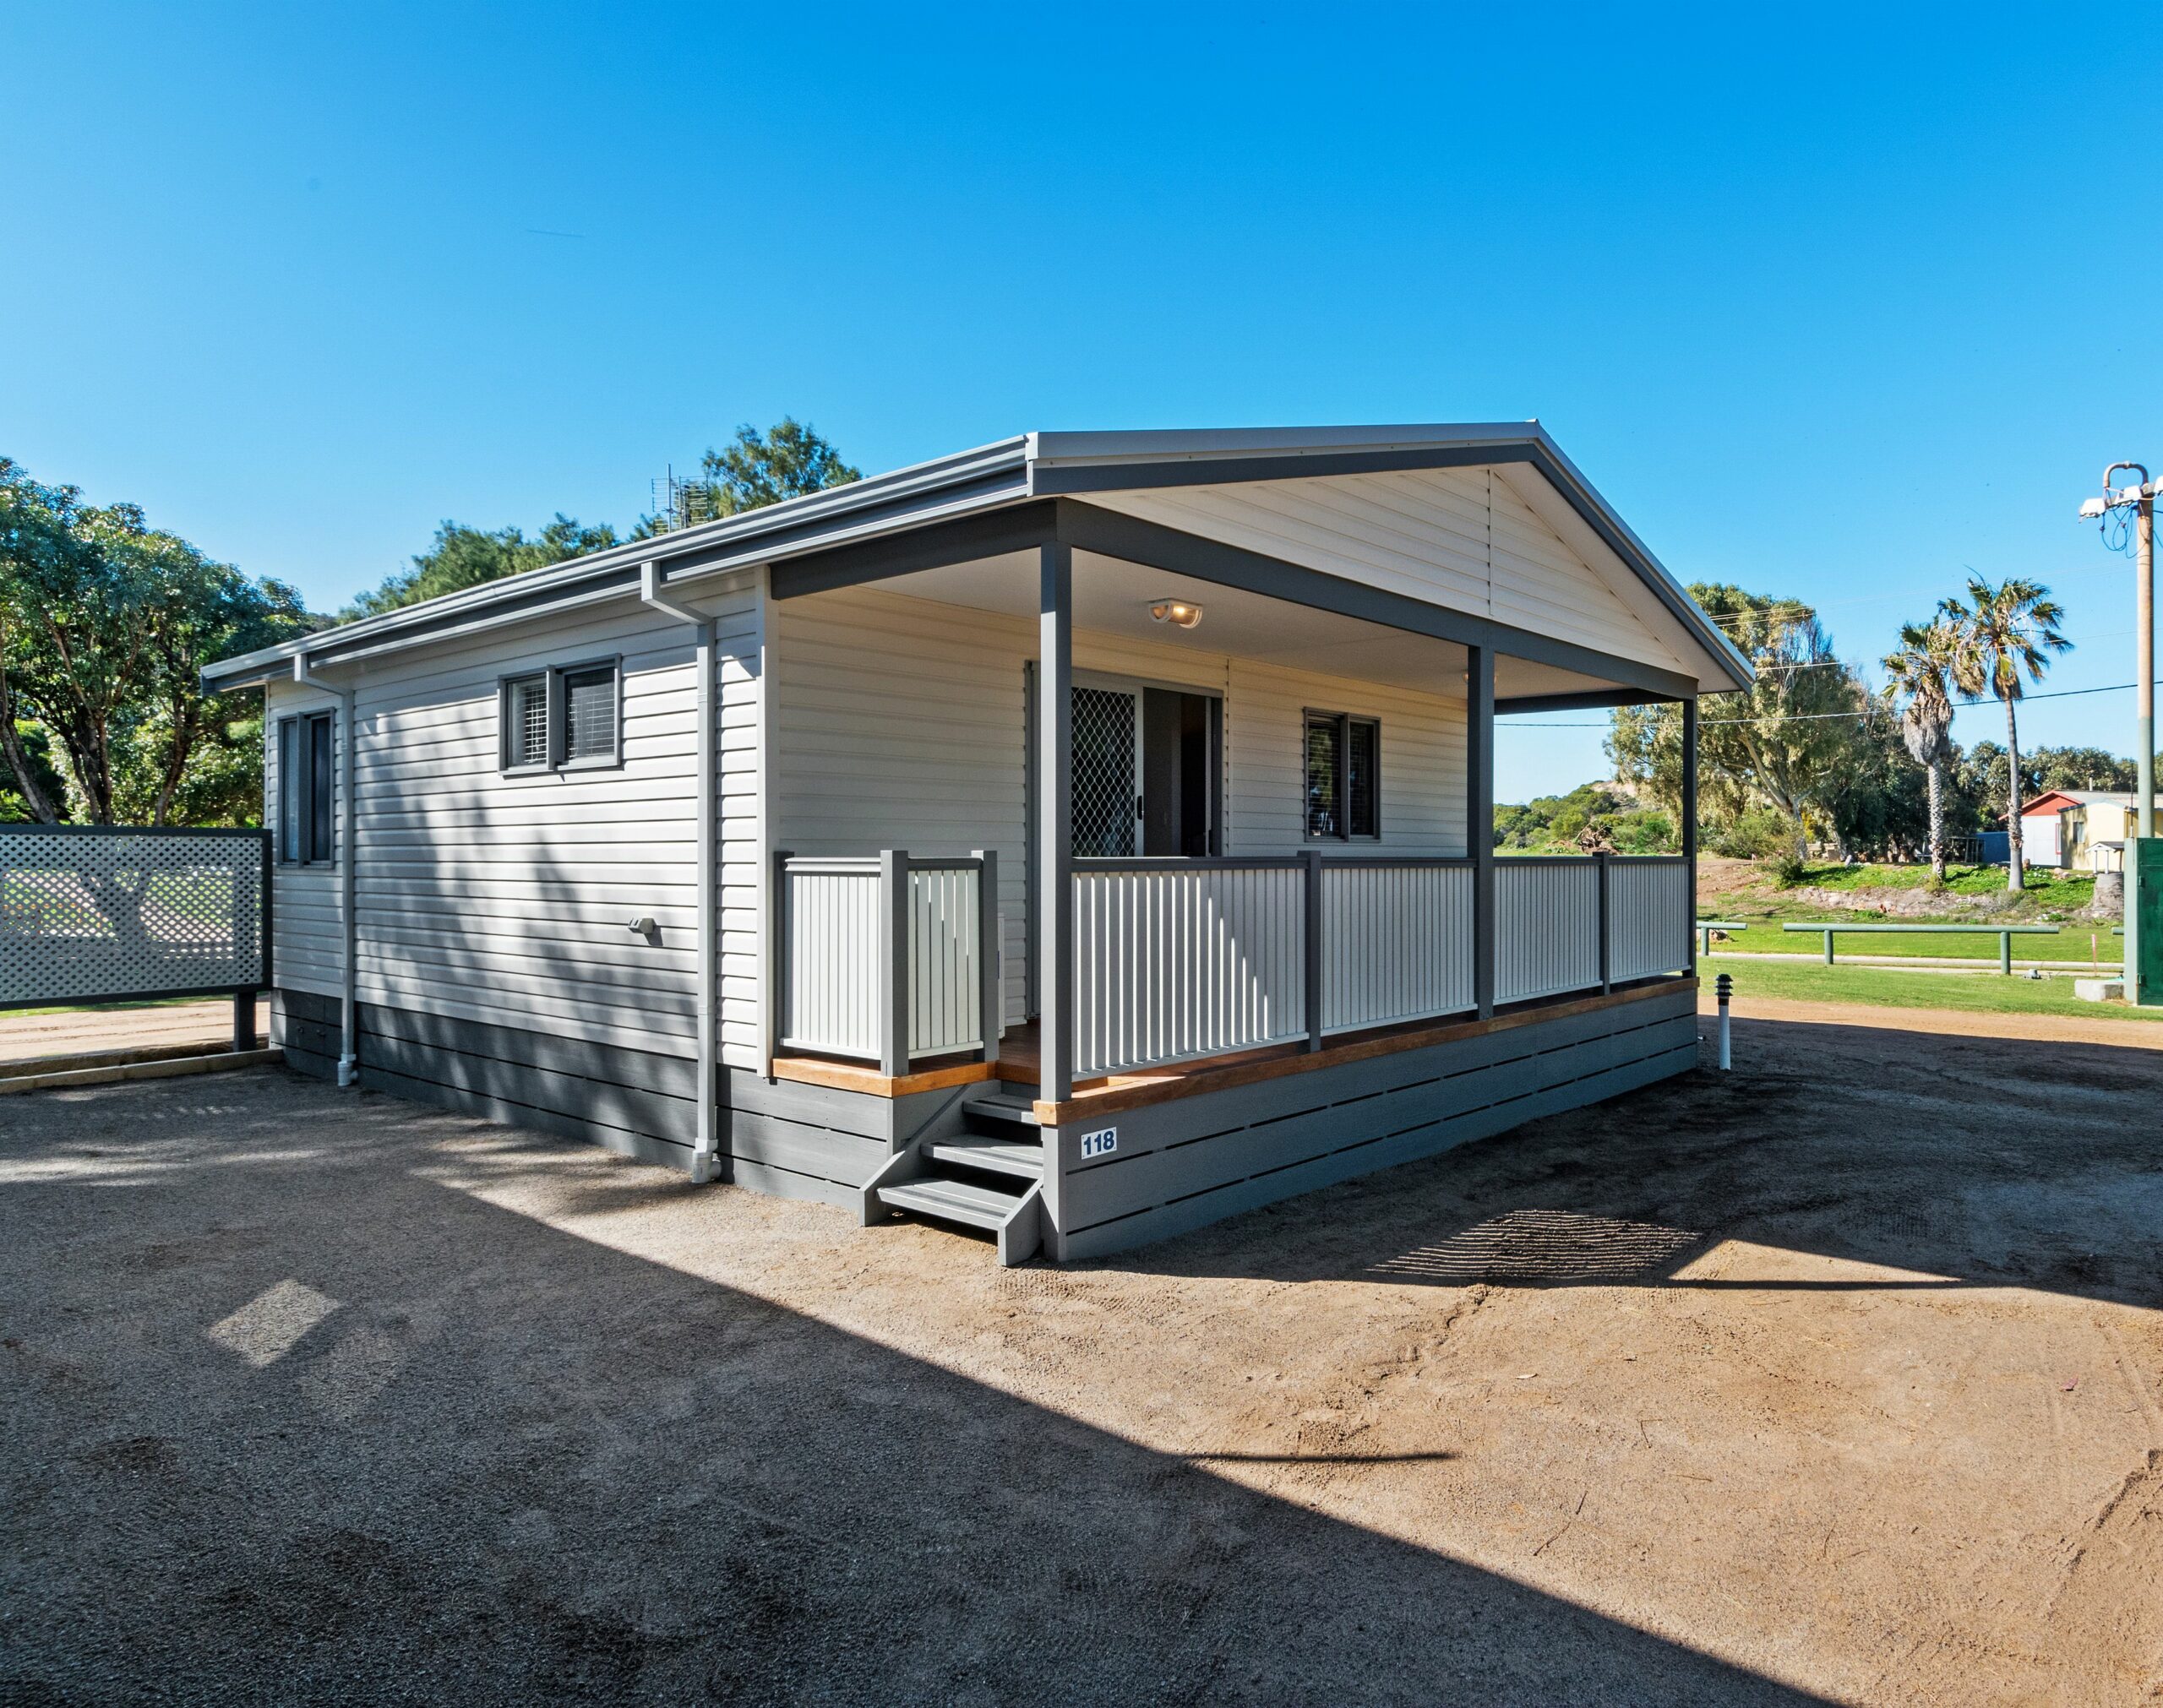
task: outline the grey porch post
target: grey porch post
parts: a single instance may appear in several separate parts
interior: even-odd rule
[[[1686,869],[1686,919],[1692,923],[1685,929],[1688,940],[1689,969],[1693,975],[1697,970],[1697,933],[1693,926],[1697,916],[1698,835],[1697,815],[1698,704],[1694,695],[1682,700],[1682,725],[1683,760],[1681,812],[1680,845]]]
[[[1496,884],[1493,847],[1494,763],[1494,655],[1490,647],[1468,647],[1467,833],[1468,851],[1474,863],[1474,993],[1479,1018],[1490,1017],[1495,1007],[1496,928]]]
[[[1072,1082],[1074,905],[1071,878],[1071,733],[1072,551],[1069,546],[1054,541],[1040,547],[1040,625],[1036,727],[1038,743],[1038,853],[1039,918],[1035,922],[1040,1036],[1040,1101],[1059,1103],[1071,1096]],[[1054,1188],[1048,1171],[1046,1188]]]

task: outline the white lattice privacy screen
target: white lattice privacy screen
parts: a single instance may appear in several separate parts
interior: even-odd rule
[[[262,833],[0,827],[0,1008],[254,987],[266,985],[265,918],[266,840]]]

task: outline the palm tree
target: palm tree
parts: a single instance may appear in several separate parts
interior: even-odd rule
[[[1968,582],[1969,601],[1949,598],[1940,605],[1939,619],[1953,628],[1960,639],[1953,668],[1955,682],[1964,694],[1979,697],[1986,688],[2005,704],[2008,728],[2008,889],[2018,893],[2024,889],[2024,854],[2020,824],[2021,791],[2015,704],[2025,691],[2023,678],[2040,683],[2048,666],[2049,655],[2068,650],[2073,644],[2059,631],[2063,611],[2040,584],[2010,577],[1996,587],[1972,574]]]
[[[1952,754],[1950,732],[1953,717],[1952,698],[1954,675],[1961,650],[1961,634],[1943,615],[1926,624],[1905,624],[1900,632],[1900,648],[1882,661],[1888,678],[1888,694],[1904,701],[1901,722],[1904,743],[1912,758],[1926,770],[1928,781],[1929,853],[1935,882],[1946,882],[1947,870],[1942,827],[1943,807],[1942,770]]]

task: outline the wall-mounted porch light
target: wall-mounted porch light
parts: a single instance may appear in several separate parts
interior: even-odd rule
[[[1203,616],[1203,608],[1201,605],[1180,600],[1163,600],[1152,603],[1150,608],[1152,618],[1158,623],[1169,623],[1184,629],[1192,629],[1198,626]]]

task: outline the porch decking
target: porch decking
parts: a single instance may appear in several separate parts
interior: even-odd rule
[[[1040,1124],[1057,1126],[1405,1052],[1469,1041],[1521,1027],[1594,1013],[1679,990],[1696,990],[1694,975],[1659,977],[1613,992],[1528,1003],[1488,1018],[1414,1023],[1329,1038],[1316,1050],[1294,1042],[1115,1074],[1076,1084],[1072,1097],[1060,1103],[1033,1100],[1032,1111]],[[902,1076],[817,1056],[782,1056],[773,1063],[776,1079],[890,1098],[994,1081],[1035,1091],[1039,1083],[1039,1032],[1032,1023],[1006,1032],[998,1062],[932,1063]]]

